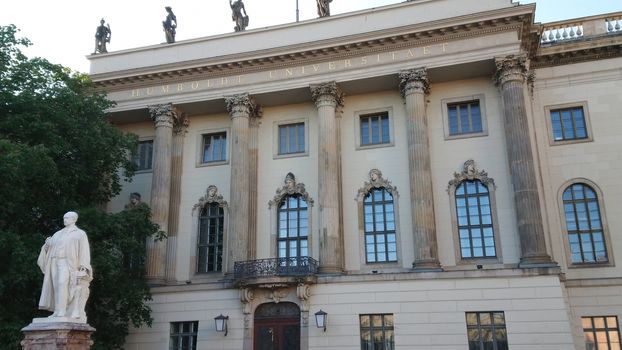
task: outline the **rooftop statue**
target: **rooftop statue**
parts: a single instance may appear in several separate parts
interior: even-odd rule
[[[249,21],[249,18],[247,14],[242,0],[236,0],[233,3],[233,0],[229,0],[230,2],[230,6],[232,10],[232,20],[237,24],[234,28],[235,32],[244,31],[248,25]],[[241,12],[244,11],[244,14]]]
[[[168,13],[166,18],[163,22],[163,27],[165,34],[167,43],[174,43],[175,39],[177,23],[176,17],[172,10],[171,6],[166,6],[165,9]]]
[[[316,0],[317,4],[318,13],[319,17],[325,17],[330,16],[330,5],[329,5],[332,0]]]
[[[90,249],[86,233],[75,225],[79,215],[74,212],[67,212],[63,218],[65,228],[58,231],[51,237],[47,237],[41,251],[37,263],[44,275],[42,290],[38,308],[54,312],[49,318],[52,321],[65,322],[69,321],[86,323],[85,305],[89,295],[89,286],[92,279],[92,269],[90,263]]]
[[[95,49],[94,54],[99,52],[100,53],[107,53],[106,43],[110,43],[111,35],[110,24],[104,25],[105,21],[104,19],[101,19],[100,26],[97,27],[95,35]]]

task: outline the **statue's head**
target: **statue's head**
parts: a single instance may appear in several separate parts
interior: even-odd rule
[[[65,226],[68,226],[76,223],[78,219],[78,215],[76,212],[70,211],[69,210],[63,217],[63,221]]]
[[[166,6],[165,9],[167,12],[171,12],[172,10],[173,9],[169,6]]]
[[[370,180],[373,182],[374,182],[381,178],[382,177],[382,173],[380,170],[376,169],[371,169],[369,173]]]
[[[293,189],[295,185],[296,181],[295,177],[293,173],[289,172],[286,176],[284,181],[287,188],[289,189]]]
[[[102,26],[105,22],[106,21],[102,18],[100,22],[101,25],[102,23]]]
[[[216,186],[214,185],[210,185],[209,187],[208,185],[207,191],[208,197],[211,198],[215,196],[216,196],[217,192],[218,191]]]
[[[134,192],[130,194],[130,202],[131,204],[136,205],[141,202],[141,197],[140,193],[136,192]]]

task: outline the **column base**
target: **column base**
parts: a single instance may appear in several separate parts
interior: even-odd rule
[[[162,277],[147,277],[147,282],[149,286],[159,286],[166,285],[167,283],[166,279]]]
[[[522,257],[518,265],[519,268],[525,268],[523,269],[532,268],[543,268],[558,267],[557,262],[553,261],[549,255],[543,254],[545,255],[538,255],[526,257]]]
[[[22,329],[24,335],[24,339],[21,343],[23,350],[89,350],[93,343],[91,336],[95,329],[86,323],[74,322],[52,322],[46,318],[38,318],[33,320],[33,323]]]
[[[422,261],[417,261],[413,262],[412,266],[414,271],[417,272],[441,272],[444,270],[441,266],[439,261],[433,260],[420,260]]]

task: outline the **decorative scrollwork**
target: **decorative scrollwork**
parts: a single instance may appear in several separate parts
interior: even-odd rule
[[[279,205],[284,198],[289,195],[300,195],[305,201],[309,206],[313,206],[314,201],[309,195],[305,188],[305,184],[296,182],[295,174],[289,172],[286,176],[284,180],[284,186],[278,189],[277,189],[275,197],[268,203],[270,208],[274,205]]]
[[[496,188],[496,186],[493,179],[489,177],[487,172],[483,170],[479,171],[477,169],[474,160],[470,159],[464,163],[462,172],[459,173],[457,172],[454,173],[454,179],[450,180],[448,186],[448,192],[452,187],[454,188],[461,184],[464,181],[469,181],[478,180],[480,181],[489,188]]]
[[[334,104],[337,107],[343,106],[344,94],[334,80],[330,82],[313,85],[310,86],[312,97],[312,99],[318,106],[324,103]]]
[[[383,178],[381,170],[375,169],[371,169],[369,172],[369,181],[365,182],[364,186],[358,190],[356,201],[363,201],[365,197],[372,189],[379,188],[383,188],[387,190],[394,198],[398,196],[397,187],[393,186],[389,180]]]
[[[223,199],[223,196],[218,193],[218,188],[214,185],[210,185],[207,189],[205,195],[199,199],[198,203],[193,206],[193,211],[197,209],[201,209],[206,205],[210,203],[218,203],[219,207],[225,208],[228,207],[228,203]]]
[[[528,71],[528,61],[526,55],[509,55],[503,58],[497,58],[495,61],[496,67],[496,71],[493,79],[496,85],[500,86],[509,81],[525,81],[528,77],[527,73]]]

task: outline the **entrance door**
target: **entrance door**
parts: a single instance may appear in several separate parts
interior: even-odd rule
[[[296,350],[300,349],[300,312],[298,306],[292,303],[280,303],[278,304],[264,304],[259,307],[255,313],[254,334],[254,350]]]

